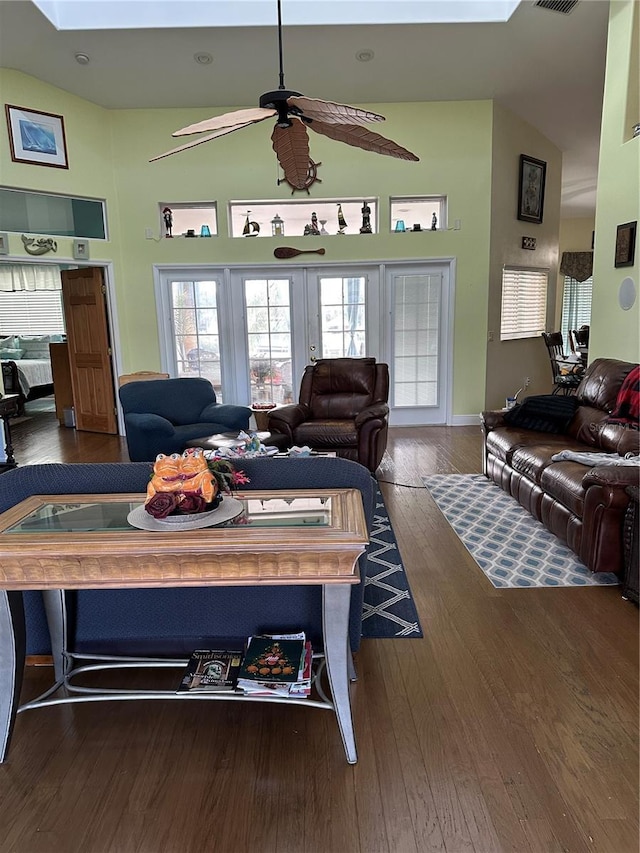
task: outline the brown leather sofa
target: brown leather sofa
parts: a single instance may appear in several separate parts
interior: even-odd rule
[[[579,405],[564,432],[559,434],[506,425],[503,412],[484,411],[481,416],[484,436],[484,473],[511,495],[549,530],[567,544],[591,571],[622,574],[624,565],[623,544],[624,517],[630,499],[626,490],[629,485],[638,485],[639,467],[611,466],[588,467],[575,461],[552,461],[551,457],[562,450],[597,453],[617,453],[622,456],[640,453],[640,432],[630,426],[608,422],[624,379],[636,365],[613,359],[596,359],[588,368],[576,392]]]
[[[373,358],[336,358],[332,359],[319,359],[313,364],[306,367],[301,381],[299,403],[278,408],[268,414],[268,427],[271,433],[285,434],[288,446],[307,446],[319,452],[335,452],[338,456],[355,460],[374,473],[381,461],[387,444],[389,408],[387,404],[389,391],[389,373],[387,364],[379,363]]]

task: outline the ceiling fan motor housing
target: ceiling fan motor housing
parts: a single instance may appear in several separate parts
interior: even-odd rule
[[[280,89],[275,91],[264,93],[259,100],[259,106],[262,108],[276,109],[278,112],[277,126],[284,128],[291,127],[291,121],[289,118],[289,113],[296,115],[302,114],[298,108],[289,106],[287,99],[291,96],[298,96],[300,93],[284,89]]]

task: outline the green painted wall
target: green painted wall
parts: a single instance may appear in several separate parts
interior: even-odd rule
[[[611,0],[610,12],[596,211],[592,321],[590,337],[590,358],[609,356],[632,361],[640,361],[640,246],[637,241],[634,266],[618,268],[614,266],[616,231],[617,225],[640,219],[640,137],[631,138],[632,129],[629,106],[630,98],[637,97],[638,56],[632,49],[633,43],[638,44],[638,29],[640,25],[640,10],[634,0]],[[634,280],[638,296],[632,309],[623,311],[618,304],[618,294],[621,283],[626,276]],[[640,121],[640,104],[636,103],[635,122]]]
[[[149,158],[174,146],[172,131],[216,112],[205,110],[104,110],[19,72],[0,70],[0,89],[3,101],[65,115],[70,167],[68,171],[12,164],[4,135],[0,147],[0,183],[9,186],[102,197],[107,199],[110,233],[109,242],[90,241],[91,259],[113,260],[123,372],[160,368],[152,271],[153,264],[212,264],[273,263],[274,241],[229,239],[226,212],[229,199],[291,199],[290,187],[277,185],[278,173],[266,122],[161,161],[149,163]],[[505,217],[514,221],[517,192],[513,162],[521,138],[532,131],[527,124],[516,136],[518,140],[508,159],[492,157],[495,112],[491,101],[365,105],[388,117],[380,131],[419,154],[418,164],[363,152],[312,134],[311,157],[319,163],[322,182],[312,188],[310,198],[377,196],[380,200],[380,231],[378,235],[305,238],[305,245],[326,247],[326,261],[456,258],[453,412],[462,417],[477,414],[485,404],[487,317],[492,210],[491,193],[501,186],[510,197],[505,204]],[[145,239],[145,227],[159,233],[157,202],[166,201],[218,201],[219,236],[210,240]],[[389,195],[446,194],[450,225],[461,219],[461,229],[400,235],[389,232]],[[547,176],[547,206],[559,196],[559,168]],[[71,258],[71,241],[59,240],[59,258]],[[24,255],[18,235],[10,236],[10,253]],[[536,143],[534,157],[550,150]]]

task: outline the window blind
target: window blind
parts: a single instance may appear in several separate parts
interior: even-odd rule
[[[565,276],[564,283],[561,329],[564,341],[569,342],[569,331],[578,329],[583,325],[590,325],[592,296],[592,277],[581,282],[569,276]]]
[[[504,267],[502,281],[501,325],[500,340],[508,340],[537,337],[546,329],[546,312],[548,277],[548,269]]]
[[[65,332],[61,290],[55,291],[26,291],[0,292],[0,335],[61,334]]]

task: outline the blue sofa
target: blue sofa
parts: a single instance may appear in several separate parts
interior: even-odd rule
[[[317,645],[321,636],[321,589],[314,586],[240,586],[173,589],[85,590],[67,592],[67,604],[71,627],[70,647],[79,652],[102,654],[113,653],[186,656],[195,648],[212,646],[223,641],[241,641],[253,633],[304,630]],[[55,463],[20,467],[0,475],[0,511],[5,511],[31,494],[143,493],[152,470],[149,463],[98,463],[64,464]],[[350,460],[320,457],[316,458],[248,459],[241,464],[251,483],[242,489],[355,488],[361,491],[368,528],[372,526],[376,491],[375,482],[366,468]],[[27,591],[24,595],[27,627],[27,654],[48,654],[51,648],[41,593]],[[352,588],[349,628],[351,648],[356,652],[360,643],[366,555],[360,558],[361,582]]]
[[[129,459],[133,462],[154,461],[159,453],[183,452],[189,441],[219,433],[248,429],[251,412],[249,407],[218,403],[214,388],[208,380],[195,377],[128,382],[119,389],[119,395],[123,410]]]

